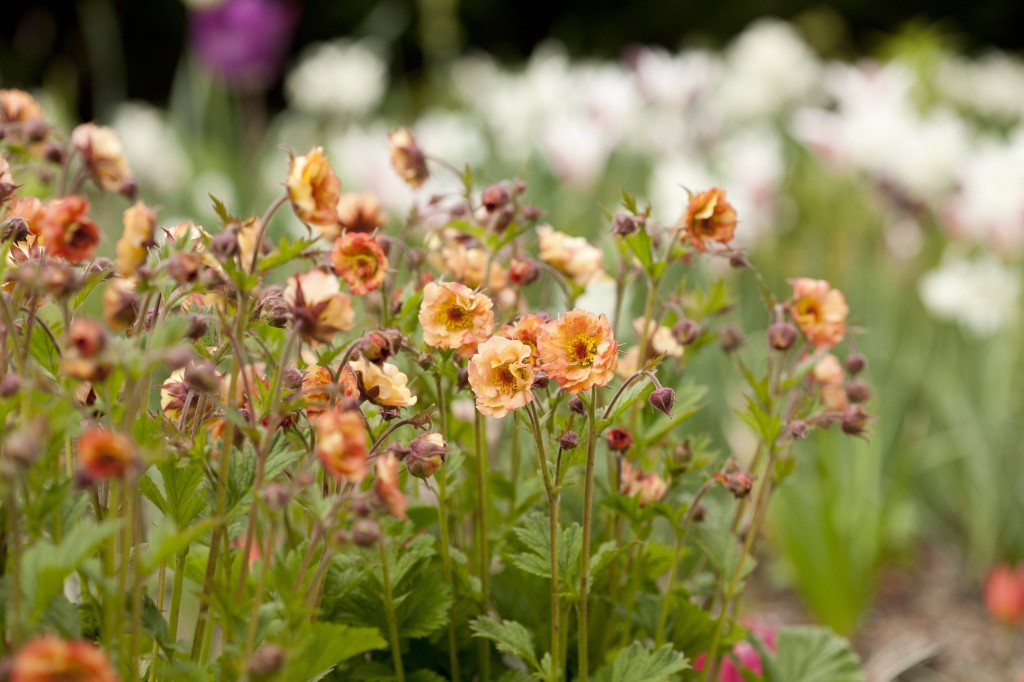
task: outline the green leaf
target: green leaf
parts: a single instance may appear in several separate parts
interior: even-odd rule
[[[649,650],[640,643],[635,641],[628,647],[620,651],[613,663],[601,669],[595,677],[596,682],[667,682],[672,676],[690,667],[686,657],[673,649],[672,645],[666,644],[654,650]]]
[[[279,679],[295,682],[311,682],[321,678],[341,662],[368,651],[386,648],[387,644],[375,628],[357,627],[341,624],[320,622],[312,625],[307,633],[295,644],[289,647],[290,651],[285,668]]]
[[[650,272],[653,263],[652,248],[651,250],[652,239],[645,229],[641,229],[636,232],[623,238],[625,242],[630,249],[637,257],[644,269]]]
[[[294,242],[289,241],[287,237],[283,237],[275,252],[261,259],[258,264],[258,269],[262,272],[267,272],[290,262],[298,257],[318,240],[314,239],[300,239]]]
[[[473,620],[470,624],[474,636],[491,640],[500,651],[510,654],[521,659],[537,671],[541,668],[536,656],[532,634],[526,627],[516,621],[505,621],[500,623],[491,617],[480,617]]]
[[[169,655],[173,652],[173,642],[171,642],[167,623],[159,609],[150,597],[146,596],[142,603],[141,629]]]
[[[148,544],[142,554],[142,562],[140,566],[141,575],[147,576],[176,555],[190,547],[191,543],[209,532],[214,523],[212,519],[207,519],[179,531],[172,518],[164,517],[151,532]]]
[[[765,678],[767,682],[863,682],[865,678],[856,655],[847,641],[824,627],[796,627],[783,630],[777,636],[775,654],[768,657],[766,663]]]
[[[225,225],[231,222],[239,220],[230,213],[223,202],[211,193],[207,195],[211,198],[214,210],[217,215]]]

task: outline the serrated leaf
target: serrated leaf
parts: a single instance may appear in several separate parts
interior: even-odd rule
[[[471,621],[470,626],[474,636],[487,639],[493,642],[499,651],[510,654],[524,661],[535,670],[540,670],[540,665],[536,657],[532,633],[523,625],[514,621],[499,622],[491,617],[481,617]]]
[[[601,669],[595,677],[596,682],[667,682],[672,676],[689,668],[689,663],[684,655],[674,650],[671,644],[666,644],[654,650],[647,649],[639,642],[635,641],[628,647],[620,651],[613,663]]]
[[[341,624],[320,622],[312,625],[307,633],[291,646],[285,668],[280,679],[296,682],[309,682],[319,679],[343,661],[368,651],[386,648],[387,643],[375,628],[357,627]]]
[[[765,672],[766,682],[864,682],[864,676],[857,657],[847,641],[824,627],[796,627],[783,630],[776,637],[776,652],[770,656]]]
[[[216,214],[222,221],[225,224],[238,220],[228,210],[223,202],[217,197],[210,192],[208,195],[212,201],[213,208]]]

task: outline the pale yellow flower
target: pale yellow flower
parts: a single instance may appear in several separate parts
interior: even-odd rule
[[[340,194],[341,184],[325,156],[321,147],[314,147],[308,154],[292,158],[287,183],[287,191],[295,212],[301,220],[314,226],[324,226],[329,230],[335,230],[337,222],[337,206]]]
[[[132,174],[125,157],[121,143],[116,133],[112,128],[100,126],[90,123],[78,125],[72,132],[71,141],[83,156],[87,167],[98,185],[105,191],[121,192],[132,180]]]
[[[549,264],[580,287],[605,277],[602,251],[581,237],[573,237],[555,230],[549,225],[540,225],[537,230],[541,260]]]
[[[292,313],[303,337],[308,341],[326,343],[339,331],[350,329],[355,325],[355,314],[350,297],[341,292],[340,280],[335,276],[318,269],[290,277],[284,293],[285,300],[292,308]]]
[[[809,343],[815,346],[830,348],[838,344],[845,336],[848,307],[842,292],[831,287],[827,281],[804,278],[790,280],[793,288],[793,299],[789,309],[790,315]]]
[[[424,288],[424,295],[419,314],[419,321],[423,328],[425,343],[431,347],[457,350],[464,355],[473,355],[478,344],[490,337],[494,325],[493,302],[485,294],[475,292],[465,285],[449,282],[430,282]]]
[[[153,245],[156,216],[154,211],[145,205],[142,201],[139,201],[124,211],[123,216],[124,231],[116,246],[118,272],[123,276],[128,277],[134,275],[138,267],[145,262],[149,247]]]
[[[348,366],[358,377],[364,393],[369,400],[377,405],[393,407],[409,407],[416,404],[418,398],[413,396],[408,387],[408,377],[398,369],[395,365],[388,363],[377,364],[363,358],[349,362]]]
[[[523,342],[498,336],[494,336],[479,346],[476,354],[471,358],[468,368],[468,380],[476,398],[476,407],[482,414],[493,417],[503,417],[510,411],[519,409],[534,399],[532,388],[534,374],[531,348]]]

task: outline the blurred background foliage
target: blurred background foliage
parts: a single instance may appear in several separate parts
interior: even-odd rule
[[[7,7],[0,28],[0,84],[39,91],[51,115],[115,124],[149,203],[161,205],[161,224],[186,216],[213,219],[208,192],[241,213],[257,210],[276,194],[287,165],[281,144],[297,150],[323,143],[349,190],[374,193],[397,222],[411,206],[387,166],[383,138],[388,129],[411,122],[426,149],[457,165],[472,163],[483,184],[522,174],[529,182],[529,195],[559,228],[600,241],[609,228],[600,207],[614,208],[622,187],[653,203],[655,220],[674,221],[683,205],[683,188],[721,183],[737,200],[746,247],[772,287],[782,292],[787,276],[824,277],[845,292],[858,327],[855,343],[869,358],[875,420],[869,439],[853,441],[823,433],[800,450],[796,470],[773,504],[770,538],[777,557],[770,575],[795,588],[816,618],[844,633],[854,633],[869,611],[883,566],[909,564],[925,542],[957,547],[974,592],[989,567],[1024,558],[1024,460],[1018,428],[1024,397],[1019,308],[1024,227],[1024,63],[1014,54],[1024,47],[1024,3],[1005,0],[817,3],[796,1],[708,3],[456,0],[404,0],[290,3],[268,24],[260,19],[270,0],[230,0],[254,7],[235,43],[217,33],[219,18],[176,0],[52,0]],[[723,453],[749,458],[748,442],[728,400],[706,408],[692,428],[710,430]],[[763,330],[772,321],[743,312],[758,291],[750,277],[734,276],[744,329]],[[736,382],[725,357],[695,379],[705,383]],[[442,193],[459,180],[453,175],[424,191]],[[594,291],[580,305],[600,305],[610,292]],[[633,312],[641,309],[645,291],[631,291]],[[239,76],[237,59],[260,68]],[[628,315],[618,330],[629,340]],[[756,22],[767,14],[785,22]],[[763,344],[752,335],[749,353]]]

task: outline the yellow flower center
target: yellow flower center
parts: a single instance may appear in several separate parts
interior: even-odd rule
[[[459,331],[469,329],[472,323],[472,319],[469,311],[465,308],[456,304],[452,304],[443,311],[442,317],[445,328],[449,331]]]
[[[822,318],[822,314],[820,302],[811,298],[804,298],[797,301],[793,307],[795,315],[800,323],[807,324],[817,322]]]
[[[593,364],[593,360],[597,350],[597,340],[585,334],[581,333],[576,336],[569,342],[568,347],[569,356],[574,363],[580,366],[589,366]]]

